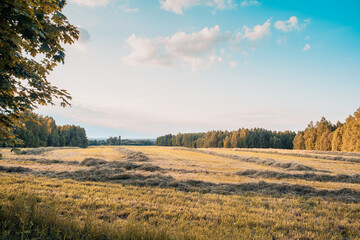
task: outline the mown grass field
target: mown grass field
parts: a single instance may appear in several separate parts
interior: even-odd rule
[[[3,156],[0,162],[0,239],[360,239],[360,154],[260,149],[192,149],[173,147],[118,147],[101,146],[84,149],[76,148],[55,148],[28,150],[19,156],[6,149],[0,150]]]

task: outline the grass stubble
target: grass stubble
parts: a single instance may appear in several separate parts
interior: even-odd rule
[[[226,152],[215,154],[206,150],[195,152],[174,148],[152,147],[99,147],[87,149],[56,149],[35,151],[19,156],[13,155],[7,150],[1,150],[4,155],[0,169],[0,239],[7,239],[360,239],[360,213],[359,174],[342,174],[346,169],[342,169],[337,172],[318,171],[319,162],[312,164],[309,170],[286,168],[272,164],[266,167],[263,163],[242,161]],[[273,162],[281,162],[280,155],[273,154]],[[71,151],[76,151],[77,161],[71,157]],[[308,166],[309,160],[306,165],[299,162],[297,166]],[[71,171],[63,171],[64,168],[75,168]],[[234,168],[234,160],[240,166]],[[318,188],[319,184],[324,184],[325,188]],[[352,165],[340,165],[345,168]],[[346,188],[341,188],[342,184],[346,184]],[[354,165],[358,162],[348,162]]]

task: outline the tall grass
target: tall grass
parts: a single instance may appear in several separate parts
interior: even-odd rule
[[[120,184],[85,182],[40,178],[10,174],[0,174],[0,203],[1,207],[0,222],[0,239],[184,239],[273,239],[341,239],[343,235],[350,239],[357,239],[360,231],[360,217],[359,204],[325,200],[321,198],[281,197],[260,196],[256,194],[247,194],[242,196],[198,193],[194,192],[190,193],[170,189],[124,186]]]
[[[0,239],[179,239],[356,239],[360,238],[360,207],[359,168],[357,163],[320,161],[316,159],[299,158],[289,159],[285,156],[274,156],[274,161],[256,162],[240,161],[232,155],[243,154],[252,161],[270,157],[249,153],[233,152],[225,157],[221,157],[216,154],[188,151],[162,147],[128,147],[120,150],[116,147],[93,147],[86,149],[74,149],[49,151],[40,156],[14,155],[7,150],[0,150],[5,155],[0,164],[0,204]],[[277,163],[293,163],[312,167],[317,170],[332,170],[328,173],[301,171],[276,166]],[[137,159],[139,155],[148,157],[146,163]],[[220,155],[230,153],[225,149],[220,149]]]
[[[18,197],[0,205],[0,238],[3,240],[46,239],[57,240],[70,239],[74,240],[95,239],[146,239],[172,239],[165,229],[157,229],[146,227],[131,220],[127,221],[122,228],[115,227],[111,224],[102,222],[101,225],[91,211],[88,212],[86,219],[82,222],[77,222],[68,217],[62,216],[56,204],[42,203],[41,200],[34,195],[19,195]]]

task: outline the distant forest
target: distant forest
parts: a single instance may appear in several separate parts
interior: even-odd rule
[[[267,130],[260,128],[249,129],[243,128],[236,131],[211,131],[204,133],[188,133],[173,135],[170,134],[158,137],[156,141],[156,145],[163,146],[181,146],[193,148],[268,148],[291,149],[310,150],[333,151],[337,151],[360,152],[360,107],[354,114],[349,116],[344,123],[333,124],[324,118],[315,123],[311,122],[305,130],[297,133],[290,131],[280,132]]]
[[[243,128],[236,131],[211,131],[204,133],[189,133],[173,135],[169,134],[164,136],[158,137],[156,141],[156,145],[163,146],[181,146],[195,148],[270,148],[293,149],[293,140],[296,134],[295,132],[289,131],[282,132],[272,131],[260,128],[250,129]]]
[[[341,123],[333,124],[329,121],[324,118],[324,117],[319,121],[315,123],[311,122],[305,130],[298,132],[293,141],[294,145],[294,149],[330,151],[360,152],[360,108],[354,113],[353,117],[351,114],[346,120],[345,123]]]
[[[19,144],[15,147],[44,147],[51,146],[56,147],[69,146],[86,148],[88,145],[88,140],[86,134],[85,129],[81,127],[72,125],[57,126],[54,119],[50,117],[44,117],[31,112],[25,112],[21,119],[21,123],[14,128],[14,132],[20,140],[22,140],[23,144]],[[6,147],[1,138],[0,140],[0,146]]]
[[[314,124],[310,122],[305,130],[297,133],[290,131],[272,131],[260,128],[249,129],[243,128],[233,131],[211,131],[204,133],[180,133],[176,135],[169,134],[157,138],[155,144],[159,146],[181,146],[193,148],[269,148],[310,150],[335,151],[360,152],[360,107],[354,114],[349,116],[344,123],[338,122],[334,124],[324,118]],[[111,137],[105,140],[88,140],[84,128],[72,125],[57,126],[53,118],[46,116],[46,117],[27,111],[21,119],[21,123],[14,128],[14,132],[23,143],[15,147],[41,147],[52,146],[57,147],[66,146],[70,146],[86,148],[89,145],[154,145],[154,141],[137,139],[133,140],[129,139],[122,140],[121,137]],[[0,146],[6,147],[6,145],[0,139]]]
[[[120,136],[118,137],[111,137],[107,139],[102,140],[94,139],[89,140],[89,144],[90,146],[107,145],[122,145],[137,146],[141,146],[154,145],[155,143],[156,142],[146,139],[124,139],[122,140]]]

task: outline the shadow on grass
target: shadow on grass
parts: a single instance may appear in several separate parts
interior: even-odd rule
[[[248,152],[260,153],[273,154],[279,155],[292,156],[310,158],[329,160],[338,161],[352,162],[356,163],[360,163],[360,154],[358,153],[338,152],[334,152],[314,151],[309,151],[309,153],[286,152],[284,152],[273,150],[266,150],[246,149],[235,149],[235,151]],[[325,154],[338,155],[336,156],[330,156]],[[341,157],[344,156],[352,156],[352,158],[346,157]],[[320,155],[315,155],[317,154],[322,154]]]
[[[234,173],[240,176],[245,176],[253,178],[265,178],[288,179],[299,179],[309,181],[332,182],[355,183],[360,183],[360,176],[359,174],[351,175],[345,175],[341,174],[333,175],[326,174],[304,173],[288,173],[273,171],[261,171],[253,169],[244,171]]]
[[[223,183],[218,184],[209,182],[193,180],[188,180],[184,181],[175,179],[171,176],[165,175],[158,172],[145,174],[144,170],[148,172],[161,171],[166,171],[160,167],[149,164],[137,164],[129,162],[107,162],[106,164],[98,165],[85,170],[81,170],[70,172],[66,171],[62,172],[46,171],[33,171],[30,169],[14,167],[1,167],[0,171],[27,174],[41,177],[45,177],[61,179],[70,179],[78,181],[85,181],[104,182],[119,183],[125,185],[144,187],[154,187],[169,188],[187,192],[212,193],[226,195],[242,195],[252,193],[262,195],[268,195],[278,197],[286,196],[311,197],[320,197],[326,199],[330,199],[345,202],[360,202],[360,192],[352,189],[328,190],[320,190],[313,187],[295,184],[279,183],[270,183],[263,181],[237,184]],[[261,174],[258,172],[246,172],[242,175]],[[135,172],[130,170],[141,170],[142,172]],[[273,173],[268,172],[271,178]],[[308,176],[313,177],[313,175]]]
[[[97,168],[85,171],[65,172],[56,173],[54,172],[38,172],[34,175],[62,179],[71,179],[79,181],[88,181],[120,183],[124,185],[127,185],[143,187],[153,187],[170,188],[182,191],[189,192],[210,193],[226,195],[243,195],[247,193],[251,193],[263,195],[268,195],[277,197],[281,197],[286,195],[304,197],[320,197],[326,199],[331,199],[346,202],[360,202],[360,192],[352,189],[330,190],[319,190],[313,187],[295,184],[279,183],[268,183],[264,181],[237,184],[223,183],[218,184],[209,182],[193,180],[177,180],[171,176],[157,173],[148,175],[132,172],[127,172],[121,169],[113,170]]]
[[[223,157],[241,161],[244,162],[254,163],[256,164],[274,167],[290,170],[299,171],[318,171],[327,172],[322,170],[318,170],[312,167],[306,165],[290,162],[280,162],[273,159],[267,158],[269,159],[259,159],[261,158],[243,156],[228,154],[220,153],[212,151],[201,150],[197,149],[189,149],[181,148],[181,150],[197,152]]]

